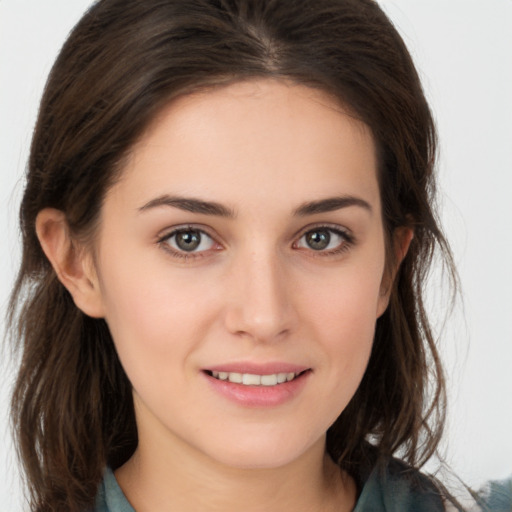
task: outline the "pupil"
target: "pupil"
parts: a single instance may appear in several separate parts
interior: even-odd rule
[[[307,243],[309,247],[315,250],[322,250],[328,247],[331,238],[330,233],[326,230],[320,230],[318,231],[314,231],[307,234]]]
[[[201,241],[201,237],[199,233],[194,231],[187,231],[185,232],[181,232],[176,235],[176,243],[179,248],[185,251],[190,251],[195,250],[199,246]]]

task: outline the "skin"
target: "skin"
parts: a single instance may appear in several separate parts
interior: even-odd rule
[[[78,250],[68,235],[64,215],[54,209],[40,212],[36,228],[44,249],[77,304],[87,315],[106,318],[125,371],[133,385],[139,441],[137,452],[115,475],[136,511],[209,510],[352,510],[356,497],[355,483],[325,455],[325,433],[353,396],[363,376],[371,350],[376,320],[388,306],[390,279],[385,260],[385,246],[374,143],[369,128],[348,115],[331,99],[319,91],[279,81],[257,80],[184,97],[165,108],[133,149],[120,181],[107,193],[93,250]],[[203,370],[216,365],[241,362],[285,362],[309,369],[301,390],[279,405],[248,406],[229,399],[213,389]],[[223,212],[190,212],[186,203],[169,202],[174,197],[213,202],[223,207]],[[174,232],[178,228],[201,238],[201,244],[194,252],[181,250]],[[304,206],[331,198],[344,199],[320,212]],[[327,248],[312,248],[310,239],[327,234],[331,238]],[[395,241],[403,255],[411,238],[410,232]]]

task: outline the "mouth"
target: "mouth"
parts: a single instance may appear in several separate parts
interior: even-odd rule
[[[249,373],[229,372],[205,370],[206,374],[215,379],[241,385],[257,387],[269,387],[278,386],[285,383],[290,382],[298,378],[311,370],[307,369],[299,372],[285,372],[270,374],[255,374]]]

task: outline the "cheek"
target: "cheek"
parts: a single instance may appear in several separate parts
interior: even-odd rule
[[[308,300],[303,309],[310,312],[312,318],[318,318],[317,324],[327,331],[330,331],[335,338],[337,332],[347,340],[372,337],[375,323],[380,311],[382,270],[380,266],[355,265],[341,268],[336,272],[331,272],[321,283],[305,282],[305,287],[314,291],[309,293]]]
[[[305,305],[303,311],[308,311],[309,325],[313,332],[311,336],[317,339],[322,344],[326,359],[322,364],[327,368],[333,393],[337,395],[342,407],[346,405],[356,390],[367,366],[373,343],[376,320],[379,314],[381,271],[380,266],[374,269],[367,265],[359,267],[353,266],[341,269],[334,279],[332,278],[322,286],[318,286]]]
[[[168,266],[149,261],[127,257],[114,259],[106,257],[103,266],[102,292],[104,300],[107,321],[121,360],[128,374],[143,361],[151,363],[155,370],[162,361],[179,361],[198,344],[205,333],[207,319],[215,318],[217,308],[214,296],[205,280],[197,279],[191,280],[185,272],[169,272]]]

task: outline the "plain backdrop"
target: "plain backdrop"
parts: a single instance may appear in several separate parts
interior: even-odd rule
[[[485,480],[501,478],[512,474],[512,36],[512,0],[383,0],[382,4],[403,36],[417,64],[438,124],[441,144],[439,168],[443,224],[452,244],[462,283],[463,299],[445,323],[446,306],[442,274],[436,274],[430,287],[430,307],[436,319],[449,382],[449,419],[443,451],[454,472],[476,488]],[[66,36],[89,4],[91,0],[0,0],[0,305],[2,316],[19,259],[17,215],[29,145],[42,88],[53,61]],[[24,509],[16,461],[9,432],[7,416],[9,390],[13,380],[13,368],[4,351],[0,368],[0,507],[7,512]]]

